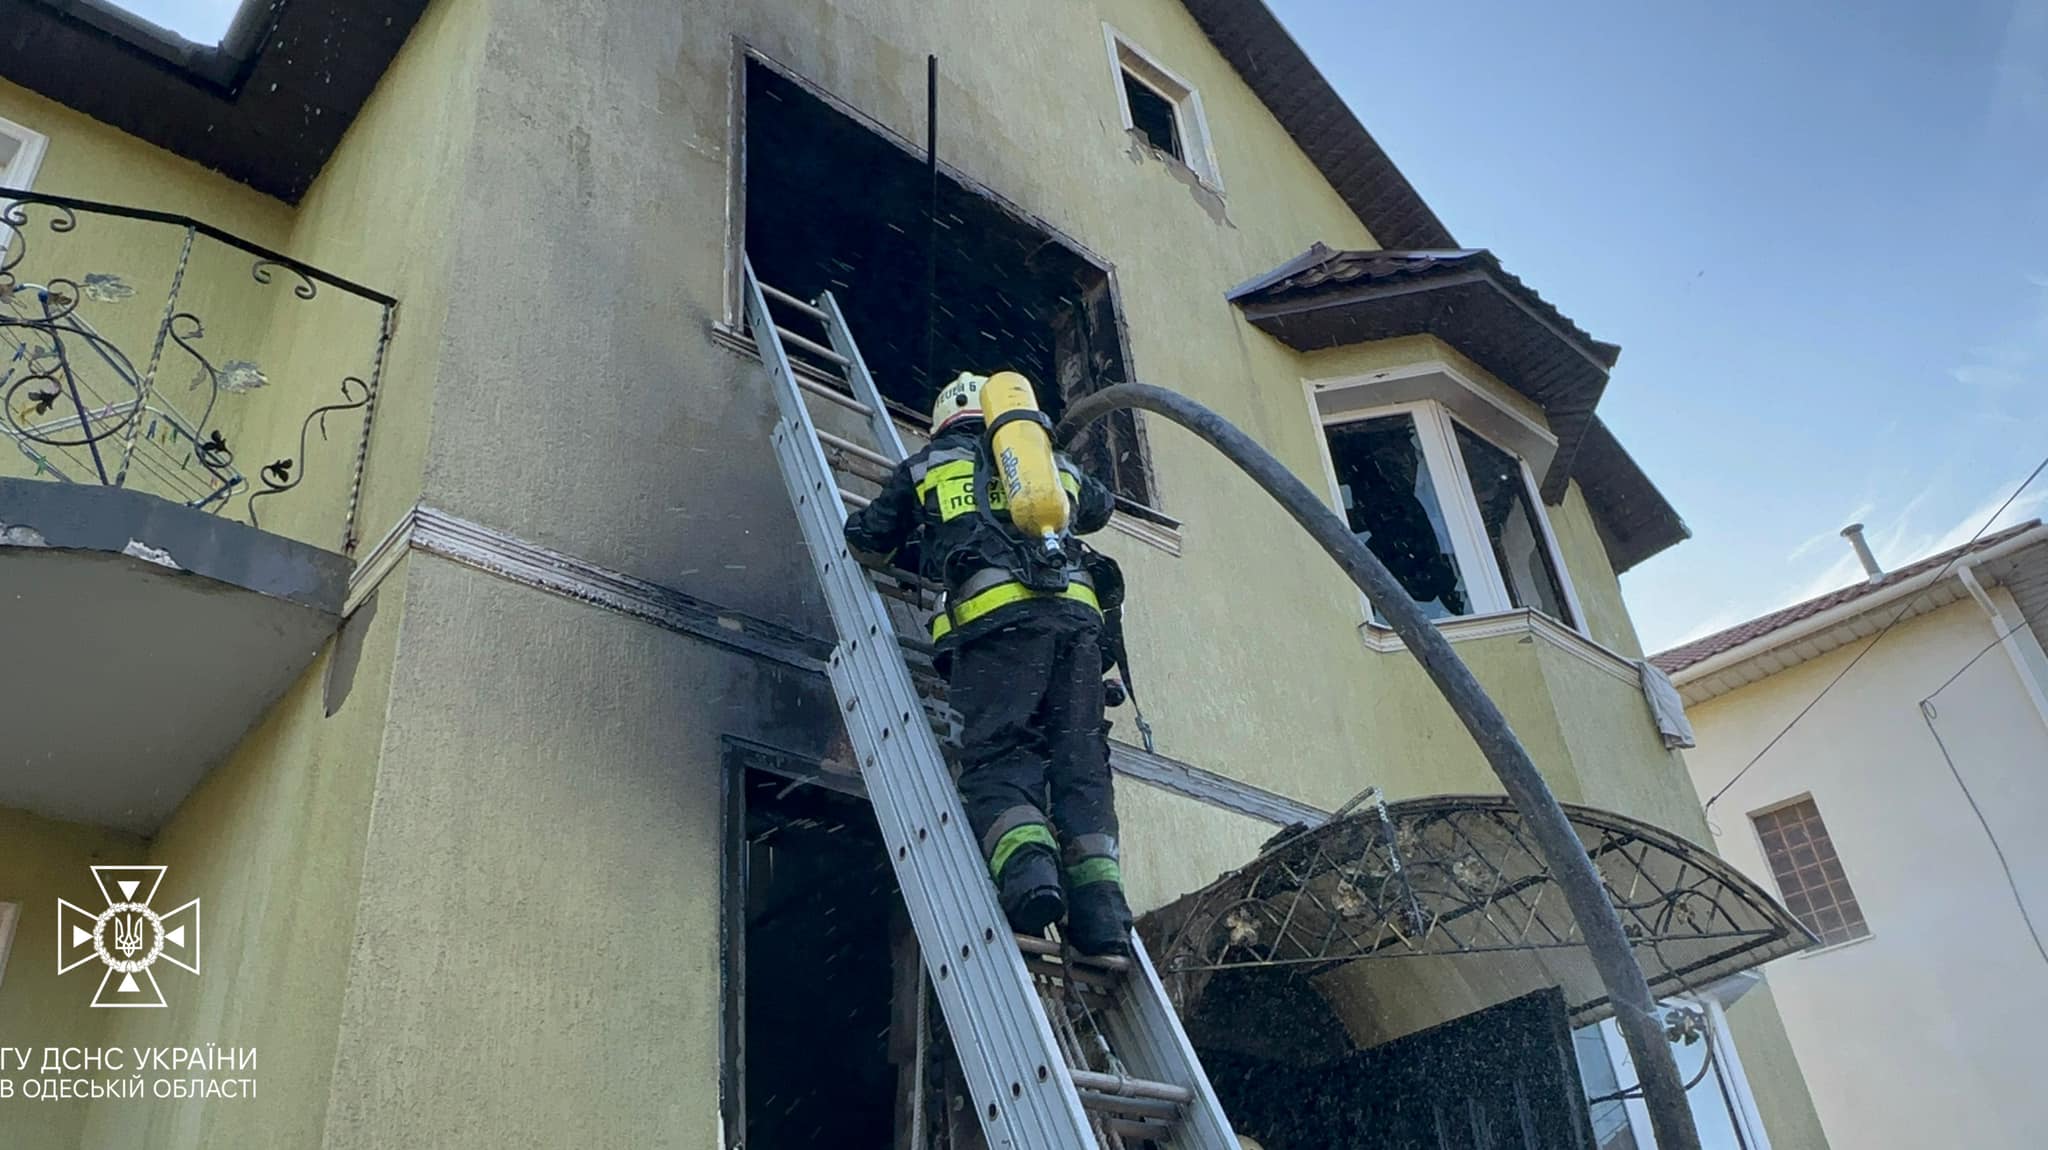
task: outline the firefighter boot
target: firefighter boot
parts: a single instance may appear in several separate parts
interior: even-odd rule
[[[1015,850],[1004,862],[998,884],[1001,905],[1013,929],[1020,934],[1040,936],[1045,927],[1058,920],[1065,910],[1056,857],[1050,848],[1034,844]]]
[[[1080,953],[1093,956],[1128,956],[1132,918],[1120,882],[1107,879],[1069,888],[1066,939]]]
[[[1067,941],[1082,954],[1097,956],[1128,954],[1132,918],[1123,893],[1115,839],[1108,835],[1081,835],[1069,843],[1066,849],[1067,924],[1065,934]]]

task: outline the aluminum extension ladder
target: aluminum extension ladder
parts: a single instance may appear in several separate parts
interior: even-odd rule
[[[1008,927],[903,650],[929,647],[899,635],[884,597],[923,606],[933,589],[908,573],[871,570],[851,555],[842,534],[848,506],[868,502],[839,481],[833,460],[853,478],[874,482],[906,454],[894,424],[829,291],[811,304],[758,282],[749,263],[743,283],[749,327],[773,382],[781,416],[772,433],[775,453],[839,637],[828,666],[842,715],[983,1133],[992,1150],[1240,1150],[1239,1143],[1134,931],[1131,959],[1078,959],[1047,939],[1016,936]],[[806,396],[830,403],[842,424],[863,420],[872,448],[816,427]],[[824,343],[778,324],[770,303],[824,329]]]

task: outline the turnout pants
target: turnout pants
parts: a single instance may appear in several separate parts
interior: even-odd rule
[[[1104,706],[1100,622],[1065,610],[1025,608],[998,629],[964,642],[954,653],[948,700],[962,719],[962,769],[958,784],[968,818],[999,883],[1004,865],[1018,850],[1041,845],[1061,855],[1069,887],[1120,879]]]

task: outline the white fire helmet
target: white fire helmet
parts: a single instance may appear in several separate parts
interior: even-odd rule
[[[943,389],[935,399],[931,414],[930,432],[934,437],[950,424],[970,419],[978,420],[983,418],[981,393],[988,377],[963,371]]]

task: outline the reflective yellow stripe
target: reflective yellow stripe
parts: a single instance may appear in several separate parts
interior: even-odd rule
[[[1061,486],[1068,494],[1078,500],[1080,496],[1081,486],[1077,477],[1071,473],[1063,470],[1059,476]]]
[[[1063,591],[1056,593],[1034,591],[1017,582],[1009,582],[973,596],[934,617],[930,626],[933,641],[938,641],[957,626],[965,626],[997,609],[1026,599],[1063,598],[1080,602],[1100,612],[1099,602],[1092,588],[1080,583],[1072,583]]]
[[[918,498],[922,500],[941,484],[949,481],[971,476],[973,468],[973,459],[961,459],[942,462],[930,467],[919,481],[916,488]]]
[[[932,466],[917,484],[916,491],[919,501],[923,502],[935,495],[938,513],[942,523],[977,510],[973,480],[974,462],[970,460],[955,460]],[[1006,509],[1007,499],[1000,483],[991,482],[988,503],[993,511]]]
[[[1021,848],[1035,844],[1057,852],[1058,844],[1049,827],[1041,822],[1016,827],[999,838],[989,860],[991,876],[999,882],[1009,859]]]

